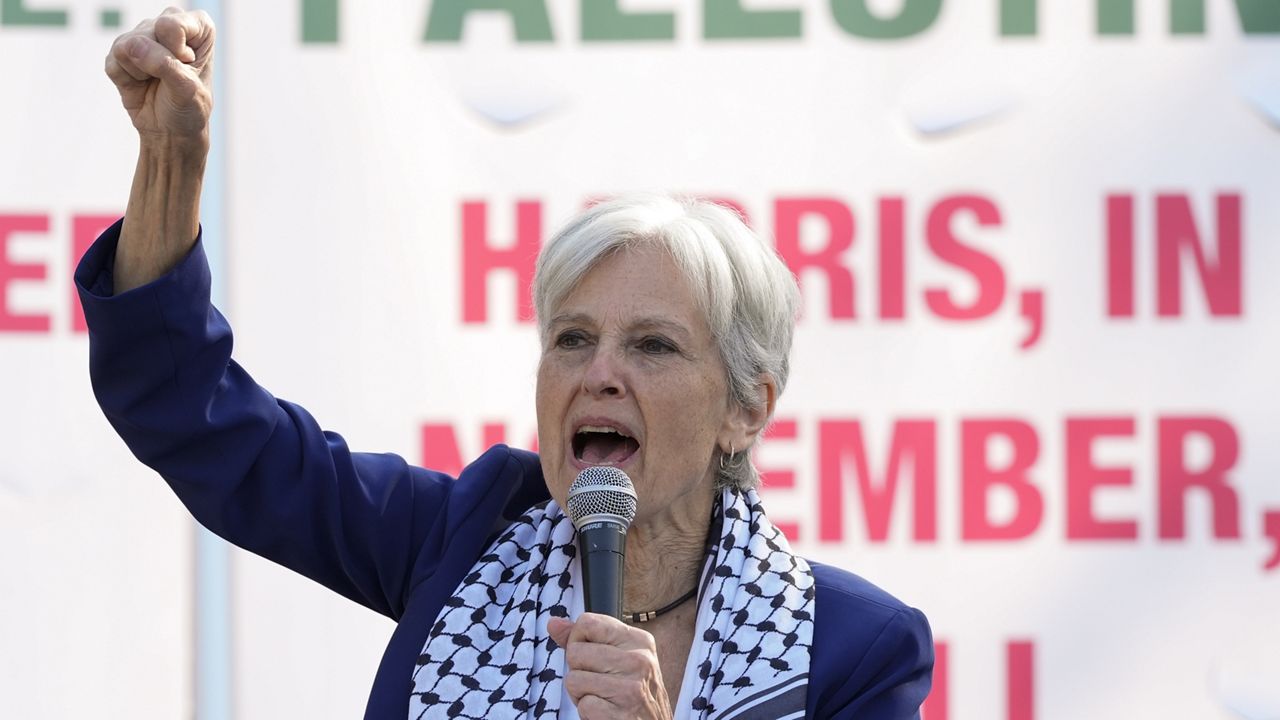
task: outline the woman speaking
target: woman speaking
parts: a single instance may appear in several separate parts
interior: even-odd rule
[[[353,452],[297,405],[273,397],[231,359],[231,329],[209,300],[210,277],[199,240],[198,203],[207,151],[215,30],[207,15],[171,9],[115,40],[105,66],[140,136],[140,151],[127,212],[86,254],[75,275],[90,329],[92,387],[107,417],[137,457],[161,474],[201,524],[228,540],[301,573],[397,621],[367,704],[366,718],[850,718],[896,720],[915,717],[931,683],[932,641],[924,616],[852,574],[798,558],[763,511],[750,454],[784,390],[798,297],[795,281],[779,258],[731,212],[714,204],[659,196],[623,198],[589,208],[546,244],[537,262],[534,297],[542,353],[537,370],[536,409],[540,454],[493,446],[454,479],[390,455]],[[602,467],[631,481],[635,515],[626,534],[622,610],[617,617],[584,611],[582,560],[569,489],[584,470]]]

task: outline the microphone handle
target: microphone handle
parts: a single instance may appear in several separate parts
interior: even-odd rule
[[[583,576],[584,604],[586,612],[599,613],[621,619],[622,605],[626,528],[624,524],[603,520],[587,523],[578,532],[578,543],[581,556],[581,567]]]

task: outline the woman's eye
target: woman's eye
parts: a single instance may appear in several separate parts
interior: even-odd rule
[[[646,337],[639,342],[639,349],[648,354],[663,354],[671,352],[675,349],[670,343],[662,339],[654,337]]]
[[[567,332],[558,336],[555,342],[555,346],[562,349],[574,349],[580,347],[585,343],[585,339],[580,333],[574,332]]]

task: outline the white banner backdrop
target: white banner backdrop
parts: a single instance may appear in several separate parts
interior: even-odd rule
[[[627,0],[614,41],[573,2],[522,4],[528,12],[469,11],[466,0],[358,4],[314,0],[298,3],[227,3],[219,40],[228,165],[227,292],[240,361],[275,394],[302,403],[352,445],[454,469],[494,441],[531,445],[536,337],[517,309],[536,245],[592,198],[643,188],[694,193],[736,203],[797,270],[805,297],[791,382],[758,463],[771,471],[764,499],[804,555],[860,573],[929,614],[941,654],[928,720],[1169,718],[1262,720],[1280,714],[1280,488],[1278,292],[1268,273],[1280,267],[1280,11],[1263,2],[1177,2],[1138,0],[1129,24],[1124,3],[990,2],[791,0],[720,2]],[[56,328],[46,333],[2,331],[6,452],[0,533],[20,589],[65,574],[5,615],[6,655],[42,717],[71,717],[63,705],[41,705],[66,682],[56,665],[35,666],[48,636],[75,642],[105,605],[137,651],[96,644],[106,654],[128,654],[124,683],[163,683],[164,712],[104,700],[107,716],[171,717],[186,697],[187,537],[161,482],[133,465],[90,405],[80,336]],[[65,307],[70,261],[51,251],[80,209],[119,210],[126,194],[134,141],[97,63],[111,39],[90,7],[56,31],[0,25],[0,57],[33,67],[0,83],[40,112],[0,114],[4,152],[22,152],[21,172],[3,174],[0,214],[50,213],[49,241],[14,234],[3,248],[10,264],[50,251],[48,282],[8,281],[8,308]],[[390,622],[243,552],[233,563],[235,705],[237,718],[359,716]],[[738,8],[776,38],[707,38],[719,26],[742,35],[725,8]],[[158,615],[171,634],[142,631]],[[101,562],[74,556],[89,541]],[[130,27],[149,7],[122,12]],[[91,592],[73,585],[101,573]],[[69,416],[86,428],[62,433]]]
[[[71,279],[73,265],[87,244],[123,211],[136,152],[136,137],[102,68],[105,54],[122,21],[156,11],[150,3],[118,2],[108,11],[93,3],[7,2],[0,9],[0,455],[0,694],[5,718],[131,717],[172,718],[191,714],[191,526],[185,511],[155,474],[138,464],[111,430],[92,398],[87,371],[87,342]]]

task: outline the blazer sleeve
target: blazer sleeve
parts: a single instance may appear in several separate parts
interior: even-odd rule
[[[147,285],[113,296],[111,271],[121,226],[119,221],[90,248],[77,268],[75,279],[89,329],[91,378],[94,393],[106,417],[137,458],[159,472],[199,522],[223,538],[303,574],[353,600],[396,619],[402,614],[419,554],[444,552],[449,513],[465,514],[476,504],[446,475],[411,466],[398,455],[352,453],[341,436],[323,430],[302,407],[273,397],[232,359],[232,334],[226,319],[210,304],[210,274],[200,241],[171,272]]]

